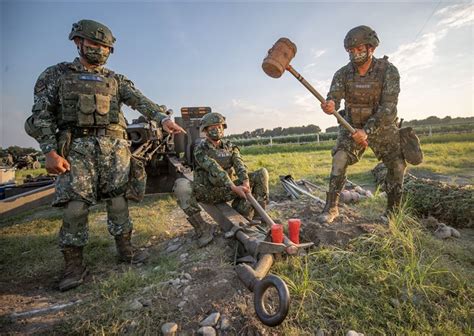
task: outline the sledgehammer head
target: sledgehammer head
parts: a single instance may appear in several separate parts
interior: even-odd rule
[[[268,52],[268,54],[263,61],[262,66],[263,71],[269,76],[273,78],[277,78],[281,77],[288,65],[295,55],[297,50],[296,45],[287,38],[282,37],[278,40]]]

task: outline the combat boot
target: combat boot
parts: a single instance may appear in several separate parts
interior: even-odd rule
[[[318,221],[322,223],[331,223],[333,222],[335,218],[339,216],[338,205],[339,197],[340,193],[338,192],[327,192],[326,203],[322,213],[318,216]]]
[[[135,247],[131,243],[131,232],[125,233],[115,236],[115,241],[119,259],[121,261],[129,263],[136,264],[144,262],[149,256],[149,255],[146,251],[142,251]]]
[[[83,283],[84,279],[87,274],[87,269],[83,263],[83,247],[70,246],[62,247],[62,252],[64,257],[65,263],[65,270],[62,278],[59,284],[59,291],[66,291],[71,289],[77,287]]]
[[[189,223],[193,226],[195,230],[198,237],[198,247],[201,248],[209,244],[214,238],[215,226],[207,222],[202,216],[200,212],[188,217]]]

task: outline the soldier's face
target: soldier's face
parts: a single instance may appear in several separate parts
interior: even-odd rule
[[[93,41],[92,40],[84,39],[84,46],[94,48],[99,48],[101,49],[103,53],[105,53],[109,54],[111,50],[111,48],[109,47]]]
[[[214,124],[216,125],[211,125],[206,128],[206,133],[209,138],[216,141],[222,139],[224,136],[224,128],[222,124]]]
[[[352,62],[358,66],[360,66],[366,63],[372,56],[374,49],[375,48],[362,44],[362,45],[355,46],[357,47],[346,49],[349,54],[350,61]]]
[[[112,48],[93,41],[86,39],[81,40],[77,39],[79,40],[75,40],[79,53],[89,64],[96,65],[101,65],[105,64],[112,50]]]

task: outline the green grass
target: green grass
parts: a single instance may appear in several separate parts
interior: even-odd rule
[[[123,326],[133,319],[147,324],[148,330],[156,330],[167,317],[166,308],[155,302],[154,311],[142,317],[143,312],[131,312],[127,310],[132,299],[139,297],[152,297],[158,295],[160,288],[157,284],[172,277],[171,273],[179,268],[179,261],[174,257],[167,255],[161,255],[152,247],[151,257],[148,263],[140,268],[122,264],[117,266],[114,240],[107,231],[105,207],[101,205],[92,207],[89,219],[89,242],[84,251],[84,258],[91,274],[90,280],[72,292],[61,293],[53,289],[63,267],[62,256],[57,244],[57,236],[61,223],[61,214],[59,210],[42,207],[34,212],[29,212],[0,224],[0,244],[1,248],[0,259],[2,283],[11,283],[33,285],[37,281],[49,287],[48,295],[55,297],[60,301],[69,301],[73,297],[81,297],[85,302],[67,310],[67,317],[52,330],[45,333],[58,335],[73,334],[104,335],[123,333]],[[151,239],[156,243],[173,237],[174,233],[169,232],[170,211],[176,207],[176,202],[170,195],[146,197],[141,205],[131,204],[130,210],[136,233],[133,239],[135,244],[141,246]],[[146,293],[142,291],[148,289]]]
[[[405,208],[378,232],[354,239],[345,248],[328,246],[315,249],[305,257],[283,260],[276,263],[271,271],[285,278],[291,293],[292,301],[288,319],[275,332],[282,335],[314,335],[317,329],[326,329],[333,335],[344,335],[351,329],[370,335],[466,335],[473,334],[474,252],[472,240],[435,240],[410,214],[409,208]],[[172,277],[181,263],[174,258],[154,252],[149,263],[142,267],[116,266],[113,238],[107,232],[104,205],[92,207],[90,218],[90,240],[85,250],[85,259],[91,271],[91,280],[73,291],[73,296],[82,298],[84,302],[68,310],[63,320],[46,334],[72,334],[107,335],[122,334],[132,320],[139,324],[131,333],[137,335],[156,334],[162,323],[178,318],[158,299],[163,289],[157,284]],[[60,301],[69,301],[71,293],[57,293],[52,287],[62,269],[62,257],[57,246],[57,233],[61,224],[60,210],[44,207],[0,223],[0,259],[2,283],[48,284],[48,294]],[[297,146],[267,147],[261,154],[256,148],[244,148],[244,158],[251,170],[264,166],[269,170],[272,194],[281,189],[277,175],[291,174],[297,179],[304,178],[326,185],[331,163],[330,148],[316,148],[314,144]],[[423,143],[425,163],[409,169],[441,174],[463,176],[472,180],[474,141],[465,141],[465,135],[453,137],[445,136],[446,142]],[[175,233],[170,232],[170,211],[177,206],[172,196],[150,196],[141,205],[131,204],[130,210],[136,231],[134,242],[140,246],[153,239],[155,244],[174,237]],[[349,178],[358,184],[374,184],[369,171],[377,162],[370,149],[361,162],[349,168]],[[385,206],[383,198],[376,196],[355,206],[368,220],[377,219]],[[131,300],[138,297],[153,297],[152,308],[136,312],[127,310]],[[232,260],[222,260],[224,266]],[[189,256],[192,261],[198,254]]]
[[[449,267],[449,260],[462,260],[467,256],[458,250],[447,255],[443,246],[422,230],[419,223],[410,215],[409,209],[405,208],[398,214],[391,218],[387,231],[355,238],[347,248],[325,247],[311,253],[305,258],[292,258],[287,262],[278,264],[273,271],[285,278],[295,303],[283,328],[289,332],[297,328],[303,334],[311,335],[319,328],[330,330],[332,334],[344,334],[351,329],[370,335],[467,335],[473,332],[472,319],[473,301],[472,273]],[[465,265],[473,264],[474,258],[471,254]],[[427,245],[433,248],[426,249]]]
[[[279,176],[290,174],[296,179],[305,178],[318,183],[326,184],[330,173],[332,156],[330,149],[314,144],[299,145],[285,145],[269,147],[260,147],[256,146],[242,149],[242,155],[250,170],[266,167],[269,172],[271,189],[280,188]],[[474,137],[469,134],[456,135],[445,135],[446,143],[427,143],[422,144],[424,155],[424,162],[418,166],[408,166],[408,171],[415,171],[429,172],[446,175],[464,176],[474,184],[474,164],[472,159],[474,155]],[[348,167],[348,178],[354,182],[362,185],[373,184],[373,178],[370,171],[378,162],[372,151],[368,149],[360,162]],[[464,140],[458,142],[459,138]]]

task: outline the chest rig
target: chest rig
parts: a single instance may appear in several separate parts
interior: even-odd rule
[[[378,59],[371,70],[364,76],[360,76],[352,66],[347,76],[346,85],[345,106],[352,123],[356,128],[362,128],[373,113],[375,113],[379,104],[383,87],[384,76],[388,65],[387,56],[382,59]]]
[[[232,149],[227,143],[223,143],[223,148],[216,148],[210,147],[207,151],[208,156],[213,159],[225,170],[229,173],[232,171]]]
[[[59,91],[60,105],[59,119],[62,126],[93,127],[105,127],[106,125],[119,123],[119,116],[120,110],[118,102],[118,85],[113,72],[102,74],[75,71],[69,68],[66,72],[60,79]]]

